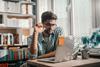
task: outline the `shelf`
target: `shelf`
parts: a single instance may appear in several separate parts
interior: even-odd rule
[[[0,47],[28,47],[28,45],[1,45]]]
[[[3,29],[10,30],[11,29],[15,30],[13,29],[17,29],[19,28],[11,27],[7,27],[5,24],[4,26],[0,25],[0,31]]]
[[[14,14],[13,15],[9,15],[6,17],[11,18],[24,19],[31,18],[35,18],[35,16],[31,15],[24,14],[26,15],[22,14],[19,15],[17,14],[18,15]]]
[[[19,2],[21,0],[5,0],[3,1],[12,2]]]
[[[12,63],[20,61],[25,61],[29,59],[23,59],[21,60],[12,60],[4,61],[0,61],[0,63]]]
[[[21,0],[21,4],[27,4],[32,5],[36,5],[36,3],[34,2],[22,1]]]

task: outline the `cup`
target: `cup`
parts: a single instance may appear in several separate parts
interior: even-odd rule
[[[58,39],[58,44],[59,46],[63,46],[65,41],[64,36],[59,36]]]

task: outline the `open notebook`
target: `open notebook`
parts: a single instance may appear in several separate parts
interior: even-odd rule
[[[48,58],[38,59],[38,61],[47,62],[49,62],[54,63],[67,61],[72,59],[72,56],[74,44],[74,39],[71,37],[65,37],[64,40],[64,45],[58,45],[56,49],[56,52],[55,57]]]

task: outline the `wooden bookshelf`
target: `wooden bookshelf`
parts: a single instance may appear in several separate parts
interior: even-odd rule
[[[3,47],[8,47],[6,48],[15,47],[20,47],[21,48],[28,47],[28,45],[1,45],[0,48]]]
[[[0,61],[0,65],[2,63],[12,63],[20,61],[25,61],[29,59],[27,58],[25,59],[17,60],[5,61]]]
[[[6,17],[10,18],[14,18],[21,19],[33,18],[35,17],[28,15],[23,16],[22,14],[22,16],[20,15],[15,16],[17,15],[9,15]]]
[[[3,63],[5,63],[5,65],[8,64],[8,67],[10,67],[10,66],[13,67],[13,66],[19,67],[19,65],[21,65],[20,62],[23,62],[23,61],[25,62],[26,61],[30,58],[29,52],[28,52],[28,45],[2,45],[2,46],[0,46],[1,47],[5,48],[5,49],[1,49],[2,51],[1,52],[3,52],[3,50],[8,50],[6,51],[7,53],[5,54],[3,53],[4,55],[3,57],[0,58],[0,64],[3,65]],[[18,63],[19,65],[17,65]],[[10,65],[10,64],[12,64]],[[6,48],[5,47],[6,47]],[[2,54],[2,53],[1,53]],[[17,65],[17,66],[16,65]]]
[[[1,45],[0,47],[28,47],[28,45]]]

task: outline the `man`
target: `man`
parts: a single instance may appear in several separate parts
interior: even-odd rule
[[[57,27],[56,20],[57,20],[57,16],[53,13],[49,11],[47,11],[43,13],[41,17],[42,23],[39,23],[35,25],[34,30],[33,36],[31,40],[33,41],[31,41],[30,50],[31,54],[33,58],[42,58],[51,57],[55,55],[56,44],[57,38],[60,36],[58,35],[62,35],[62,29],[59,27]]]
[[[41,17],[42,21],[42,23],[38,23],[34,26],[34,30],[33,35],[28,38],[28,43],[30,46],[30,53],[32,57],[32,59],[41,58],[51,57],[55,55],[55,52],[57,39],[61,34],[62,36],[62,32],[63,33],[61,28],[59,26],[58,28],[56,24],[57,16],[55,14],[49,11],[47,11],[43,13]],[[27,67],[27,63],[25,63],[20,66],[21,67]]]

